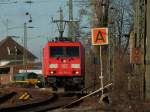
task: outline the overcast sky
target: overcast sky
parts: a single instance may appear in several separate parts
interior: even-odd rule
[[[58,16],[58,10],[60,6],[63,8],[65,17],[67,19],[68,12],[67,0],[32,0],[33,2],[32,4],[26,3],[25,2],[31,0],[0,0],[0,11],[1,9],[0,16],[0,40],[4,39],[7,35],[7,31],[8,33],[8,35],[18,36],[22,38],[15,38],[15,40],[21,44],[24,33],[23,26],[26,21],[27,23],[30,17],[25,15],[26,12],[29,12],[31,15],[32,19],[32,23],[28,23],[27,26],[31,26],[36,27],[31,29],[28,28],[27,33],[28,31],[28,47],[31,52],[40,58],[41,50],[46,42],[47,42],[48,38],[59,35],[57,33],[56,25],[51,23],[51,17],[54,17],[55,20]],[[74,9],[75,12],[73,13],[77,14],[77,6],[75,6]],[[7,29],[8,26],[8,31]]]

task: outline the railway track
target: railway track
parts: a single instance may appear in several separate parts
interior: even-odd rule
[[[4,107],[0,109],[0,112],[26,112],[24,111],[29,110],[28,112],[31,110],[32,110],[32,112],[34,111],[34,108],[39,107],[45,105],[46,105],[51,102],[52,102],[57,99],[57,95],[55,94],[52,95],[52,96],[47,99],[46,99],[42,101],[29,103],[26,103],[19,105],[7,107]]]
[[[69,97],[57,94],[53,93],[55,94],[52,94],[49,98],[45,99],[41,100],[43,101],[39,101],[28,103],[30,102],[19,105],[14,106],[2,107],[0,108],[0,112],[42,112],[51,110],[55,109],[60,108],[77,99],[77,97],[71,96],[73,97]],[[4,99],[7,97],[3,98],[5,97],[2,98]]]
[[[42,95],[41,95],[35,96],[37,97],[41,97],[40,99],[36,99],[32,100],[32,98],[29,100],[31,101],[27,101],[19,103],[10,104],[3,106],[0,107],[0,112],[42,112],[49,111],[55,109],[61,108],[62,109],[66,108],[70,108],[78,106],[83,100],[82,96],[79,100],[78,96],[77,98],[77,94],[70,95],[62,93],[55,93],[49,92],[51,93],[46,93],[44,98]],[[8,99],[10,99],[14,97],[17,93],[18,92],[19,95],[21,91],[17,90],[16,90],[17,92],[11,92],[4,95],[0,97],[0,104],[7,103]],[[33,92],[30,91],[35,91],[34,90],[30,90],[28,91],[29,93],[31,92],[31,97],[33,96],[34,97],[37,92]],[[37,94],[42,94],[41,93],[41,91],[37,91],[40,92]],[[89,96],[88,94],[87,96]]]
[[[17,94],[16,92],[12,92],[8,93],[0,95],[0,104],[1,104],[9,100]]]

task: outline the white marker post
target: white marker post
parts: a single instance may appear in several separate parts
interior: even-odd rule
[[[101,53],[102,49],[101,46],[104,45],[108,45],[108,28],[94,28],[91,30],[92,34],[92,45],[100,45],[100,76],[99,76],[101,84],[102,92],[102,96],[103,94],[103,90],[104,86],[103,81],[103,70],[102,55],[102,51]]]
[[[104,86],[103,81],[103,66],[102,59],[101,46],[100,47],[100,68],[101,74],[100,72],[100,77],[99,77],[101,81],[102,94],[103,96],[103,87],[104,89],[103,84]]]

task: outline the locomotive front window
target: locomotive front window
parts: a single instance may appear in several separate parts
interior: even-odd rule
[[[79,47],[77,46],[70,46],[72,47],[68,46],[70,47],[66,47],[66,53],[67,57],[78,57],[79,55]]]
[[[50,47],[50,56],[53,57],[79,57],[79,47],[77,46],[52,46],[54,47]]]
[[[55,47],[50,47],[50,56],[53,57],[63,56],[64,55],[63,51],[63,47],[57,46],[53,46]]]

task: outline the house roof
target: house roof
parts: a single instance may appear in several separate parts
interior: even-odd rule
[[[2,39],[0,42],[0,60],[13,60],[13,59],[17,60],[21,60],[23,59],[23,55],[24,47],[19,44],[14,40],[13,40],[11,36],[6,37],[3,41]],[[34,60],[38,58],[29,51],[30,50],[25,49],[25,52],[27,52],[27,56],[28,60]]]

